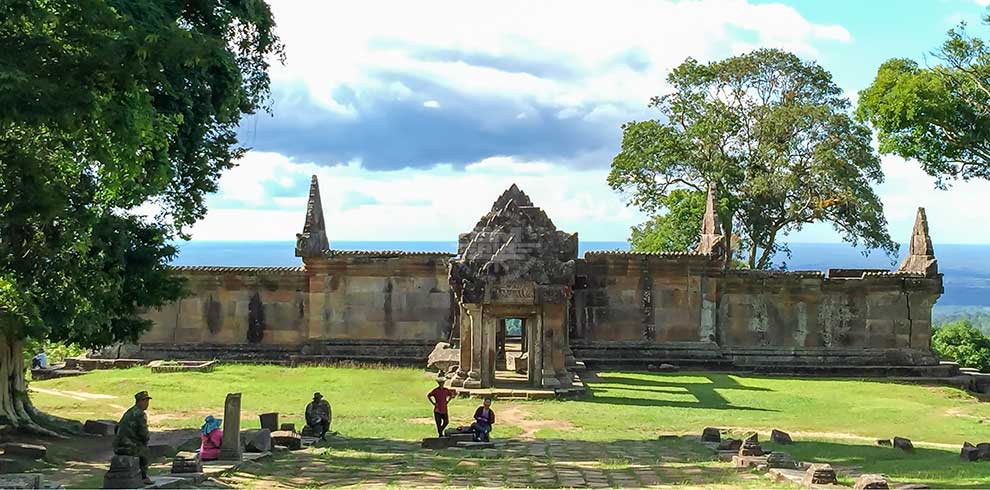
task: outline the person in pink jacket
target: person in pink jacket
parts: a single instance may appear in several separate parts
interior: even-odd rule
[[[205,422],[201,428],[201,446],[199,451],[201,461],[217,460],[219,457],[223,434],[220,428],[222,420],[213,417],[212,415],[205,417]]]

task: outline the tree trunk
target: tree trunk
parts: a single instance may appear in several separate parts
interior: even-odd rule
[[[10,427],[18,431],[58,437],[62,434],[79,432],[81,428],[78,422],[61,419],[44,414],[35,409],[31,403],[27,393],[26,370],[23,353],[23,340],[0,335],[0,428]]]

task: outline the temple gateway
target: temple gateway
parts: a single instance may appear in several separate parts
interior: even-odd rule
[[[896,270],[834,268],[826,271],[760,271],[724,269],[725,248],[710,193],[697,250],[672,253],[597,251],[578,256],[578,234],[558,230],[548,215],[515,185],[504,192],[471,231],[460,235],[457,252],[343,251],[331,248],[325,226],[318,183],[313,176],[302,234],[297,235],[296,255],[302,259],[301,267],[174,267],[188,279],[191,296],[145,314],[155,324],[136,344],[115,349],[114,356],[162,359],[208,358],[313,363],[348,360],[422,366],[438,342],[449,342],[459,349],[459,365],[448,374],[452,386],[485,389],[506,380],[544,389],[566,389],[574,382],[573,367],[580,364],[593,368],[644,368],[651,364],[669,363],[690,368],[811,374],[893,376],[940,376],[952,374],[955,364],[941,364],[931,350],[931,309],[943,290],[923,208],[919,210],[910,243],[910,254]]]

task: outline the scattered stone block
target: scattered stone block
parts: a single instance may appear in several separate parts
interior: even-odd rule
[[[812,464],[806,471],[802,484],[806,486],[817,485],[828,485],[837,484],[835,472],[831,465],[827,464]]]
[[[768,468],[796,469],[800,469],[800,463],[787,453],[779,452],[774,452],[767,456],[766,460]]]
[[[743,441],[739,439],[725,439],[720,442],[717,448],[718,451],[738,451],[742,447]]]
[[[964,461],[978,461],[980,458],[979,451],[977,447],[968,442],[964,442],[960,454],[960,459]]]
[[[149,444],[148,449],[148,454],[150,458],[155,459],[171,456],[176,453],[176,448],[166,444]]]
[[[675,365],[667,363],[662,363],[658,365],[654,364],[651,364],[647,366],[648,371],[661,372],[675,372],[679,370],[679,367]]]
[[[425,449],[444,449],[451,445],[449,437],[435,437],[431,438],[424,438],[422,441],[421,447]]]
[[[466,449],[494,449],[495,447],[494,442],[458,442],[455,447]]]
[[[176,474],[198,473],[203,474],[203,469],[199,454],[194,452],[178,452],[174,458],[172,464],[171,473]]]
[[[0,475],[0,488],[5,489],[14,489],[18,490],[25,489],[39,489],[43,488],[43,478],[41,474],[33,473],[14,473],[12,474],[4,474]]]
[[[109,470],[104,477],[103,488],[108,489],[125,489],[142,488],[145,486],[141,476],[139,458],[131,456],[116,455],[112,458]]]
[[[758,433],[753,433],[748,435],[744,438],[744,442],[748,441],[758,443],[759,441],[758,437]]]
[[[862,474],[857,479],[853,488],[855,490],[885,490],[890,488],[886,479],[883,475],[875,474]]]
[[[473,434],[469,433],[456,433],[446,437],[448,437],[450,441],[450,445],[455,445],[461,442],[473,442]]]
[[[893,447],[906,451],[913,451],[914,448],[912,443],[909,439],[897,437],[893,437]]]
[[[5,455],[21,457],[35,460],[44,458],[47,453],[47,448],[44,446],[35,444],[19,443],[5,443],[0,446]]]
[[[743,441],[741,446],[739,450],[739,456],[745,456],[749,457],[756,456],[762,456],[765,454],[762,448],[759,443],[755,439],[755,434],[754,436]]]
[[[276,446],[280,446],[285,447],[291,450],[298,450],[302,449],[302,439],[300,435],[294,432],[288,431],[277,431],[272,433],[271,434],[271,443]]]
[[[262,453],[271,451],[272,441],[271,436],[272,432],[267,428],[256,431],[247,441],[246,446],[246,452]]]
[[[736,455],[732,457],[732,463],[733,467],[740,468],[758,467],[767,465],[767,458],[762,456],[742,456]]]
[[[990,460],[990,443],[978,443],[976,446],[978,453],[979,459],[985,461]]]
[[[224,415],[223,420],[223,436],[220,451],[219,458],[223,460],[232,461],[239,461],[243,458],[242,446],[240,438],[241,393],[228,393],[225,399]]]
[[[427,368],[436,371],[447,372],[451,366],[458,365],[460,361],[460,349],[452,347],[448,342],[438,342],[428,357]]]
[[[887,447],[892,447],[892,443],[890,439],[879,439],[875,442],[878,446]]]
[[[789,434],[785,432],[775,429],[773,429],[771,433],[771,441],[778,444],[791,444],[792,440]]]
[[[103,436],[114,436],[117,424],[111,420],[87,420],[84,425],[84,431],[85,433]]]
[[[701,442],[714,442],[716,443],[721,442],[720,430],[718,428],[710,427],[705,427],[703,431],[701,438]]]
[[[279,431],[279,413],[275,412],[270,413],[265,413],[259,415],[261,427],[267,429],[271,432]]]
[[[293,423],[282,423],[280,426],[279,431],[282,431],[295,432],[295,424]]]

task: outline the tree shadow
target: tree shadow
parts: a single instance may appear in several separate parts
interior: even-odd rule
[[[602,377],[596,373],[592,373],[587,387],[589,392],[584,401],[595,403],[636,406],[646,406],[707,409],[776,412],[777,410],[753,407],[733,405],[716,390],[733,390],[771,392],[768,388],[749,386],[742,384],[734,377],[726,374],[690,374],[689,376],[708,380],[704,382],[676,381],[666,379],[666,375],[655,373],[637,373],[652,376],[648,379],[610,375]],[[614,390],[618,392],[627,391],[679,395],[686,394],[692,396],[697,402],[602,395]]]
[[[824,441],[798,441],[787,445],[764,443],[764,448],[779,452],[786,452],[799,461],[811,463],[830,463],[841,475],[853,480],[862,473],[876,473],[885,475],[893,482],[892,489],[908,483],[922,483],[939,489],[981,489],[990,488],[990,465],[986,462],[966,462],[960,460],[958,450],[917,447],[909,452],[894,448],[871,445]]]

